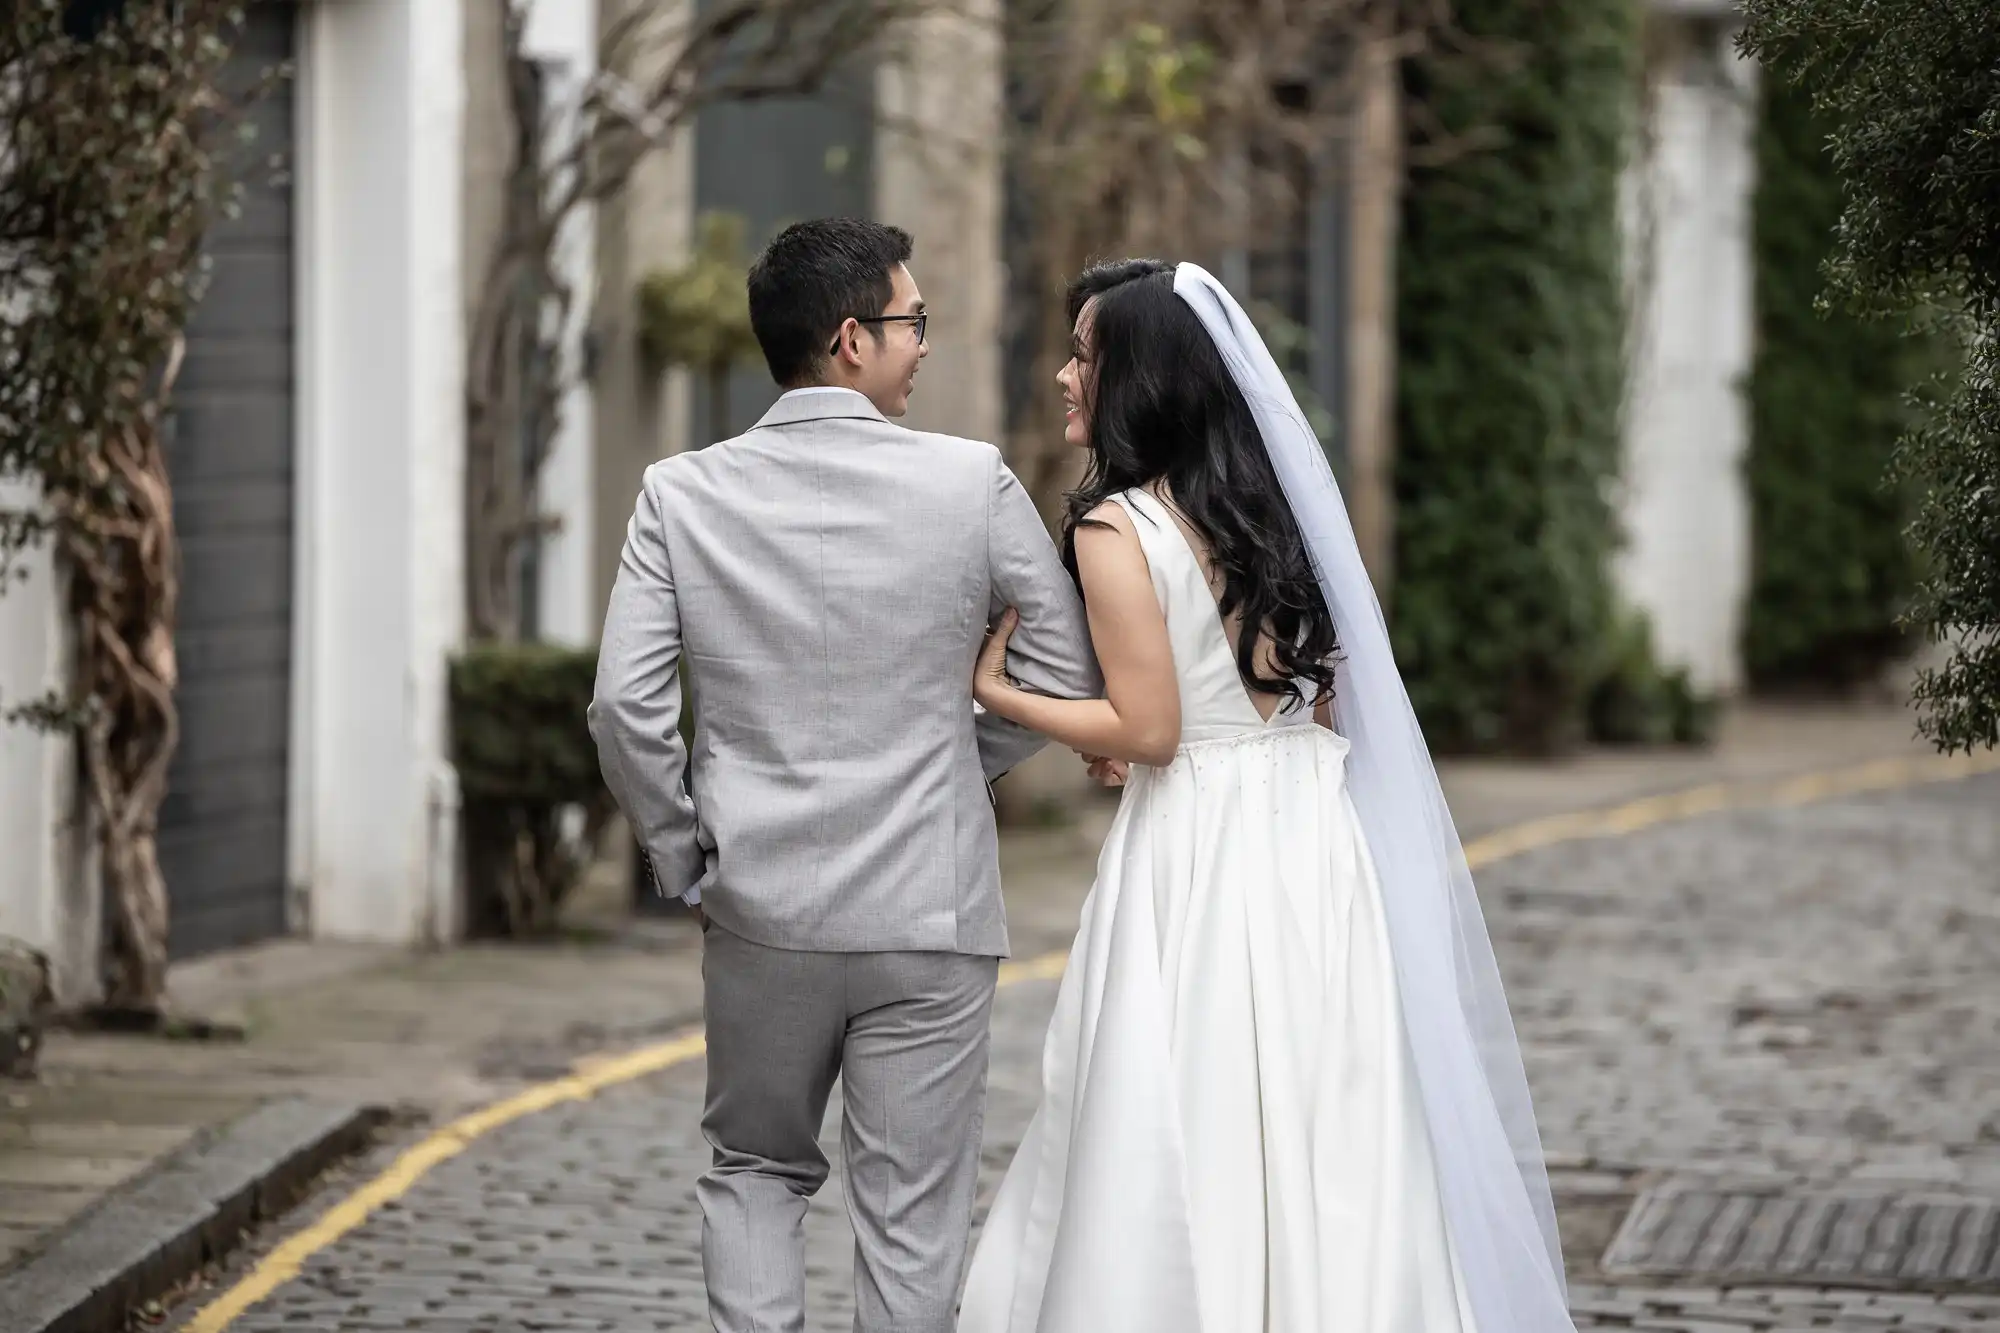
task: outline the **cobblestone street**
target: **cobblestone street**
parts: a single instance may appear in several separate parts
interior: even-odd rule
[[[1878,1253],[1924,1232],[1920,1204],[2000,1199],[2000,775],[1983,778],[1788,809],[1741,811],[1525,854],[1483,871],[1481,884],[1527,1055],[1558,1189],[1579,1326],[1704,1333],[1747,1330],[2000,1328],[2000,1285],[1944,1287],[1901,1281]],[[703,1073],[697,1062],[527,1117],[486,1136],[424,1176],[409,1193],[306,1263],[302,1273],[229,1327],[242,1330],[620,1330],[705,1328],[692,1183],[707,1154],[696,1127]],[[1608,1272],[1599,1264],[1626,1214],[1645,1192],[1707,1187],[1785,1201],[1839,1192],[1859,1226],[1790,1229],[1821,1277],[1785,1283],[1735,1276],[1754,1242],[1753,1203],[1711,1214],[1676,1245],[1671,1224],[1650,1258],[1671,1276],[1646,1279],[1646,1254]],[[998,1002],[984,1169],[989,1194],[1034,1106],[1040,1041],[1055,983],[1029,979],[1007,987]],[[848,1329],[848,1235],[836,1185],[816,1202],[810,1225],[813,1330]],[[1992,1248],[1994,1225],[1954,1222],[1935,1249]],[[338,1181],[299,1212],[302,1222],[338,1198]],[[1851,1202],[1862,1195],[1897,1202],[1900,1211]]]

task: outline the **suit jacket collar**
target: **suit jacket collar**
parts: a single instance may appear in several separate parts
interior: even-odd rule
[[[835,390],[780,398],[751,429],[755,430],[782,427],[812,421],[849,419],[871,421],[888,424],[887,418],[864,396],[855,391]]]

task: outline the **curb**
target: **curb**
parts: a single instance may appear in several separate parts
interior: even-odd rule
[[[277,1216],[327,1166],[363,1146],[386,1116],[382,1109],[354,1103],[288,1098],[264,1104],[213,1132],[203,1134],[112,1191],[50,1237],[20,1265],[0,1275],[0,1333],[119,1333],[131,1312],[234,1248],[242,1231],[257,1220]]]

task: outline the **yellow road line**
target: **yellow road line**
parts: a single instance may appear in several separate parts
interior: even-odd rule
[[[620,1057],[598,1061],[574,1074],[546,1082],[450,1122],[399,1155],[389,1167],[269,1253],[247,1275],[209,1305],[186,1326],[189,1333],[218,1333],[299,1273],[307,1260],[364,1223],[377,1209],[401,1197],[434,1167],[464,1151],[475,1139],[514,1120],[564,1102],[585,1100],[606,1088],[691,1060],[704,1052],[706,1040],[698,1030]]]
[[[1658,825],[1725,810],[1792,807],[1850,795],[1922,785],[2000,771],[2000,751],[1973,755],[1925,756],[1879,760],[1839,769],[1759,782],[1715,783],[1639,799],[1610,808],[1561,814],[1514,825],[1465,845],[1467,863],[1475,869],[1536,849],[1576,841],[1621,836]]]
[[[404,1196],[429,1170],[464,1151],[477,1138],[523,1117],[559,1104],[588,1099],[601,1091],[695,1059],[705,1052],[704,1034],[698,1029],[624,1055],[580,1060],[572,1074],[533,1087],[448,1123],[399,1155],[390,1166],[277,1247],[186,1325],[186,1333],[222,1333],[240,1316],[299,1274],[308,1259],[362,1225],[376,1210]],[[1724,809],[1791,807],[1854,794],[1928,784],[2000,770],[2000,753],[1974,755],[1898,758],[1763,783],[1713,784],[1636,800],[1611,808],[1557,815],[1516,825],[1466,844],[1466,862],[1476,869],[1528,851],[1574,841],[1614,837]],[[1001,966],[1000,985],[1059,978],[1068,958],[1059,951]]]

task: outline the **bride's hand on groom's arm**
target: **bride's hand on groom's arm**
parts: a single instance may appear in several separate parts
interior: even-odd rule
[[[1180,700],[1166,625],[1138,539],[1121,507],[1108,504],[1091,516],[1097,521],[1077,529],[1076,550],[1093,645],[1103,670],[1105,698],[1084,700],[1056,699],[1022,689],[1010,679],[1007,668],[1008,643],[1020,619],[1011,608],[1002,613],[978,655],[973,684],[974,699],[990,713],[1034,731],[1083,754],[1162,767],[1171,762],[1180,742]]]
[[[1128,779],[1130,766],[1126,761],[1080,752],[1080,756],[1086,764],[1088,777],[1103,786],[1112,788],[1123,787]]]
[[[1010,638],[1019,621],[1018,613],[1010,607],[989,631],[975,670],[974,697],[982,708],[1006,716],[1004,705],[1007,695],[1022,693],[1007,671],[1006,658]],[[1091,779],[1107,787],[1123,787],[1129,774],[1129,762],[1079,751]]]
[[[975,702],[990,712],[1001,712],[994,706],[1009,692],[1018,688],[1007,672],[1006,658],[1008,643],[1019,622],[1019,613],[1010,607],[990,626],[975,666],[973,692]]]

